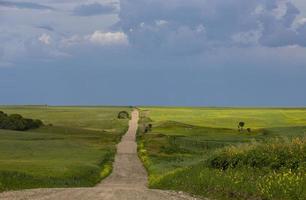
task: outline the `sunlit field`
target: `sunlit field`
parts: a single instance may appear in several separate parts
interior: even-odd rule
[[[10,114],[17,113],[29,118],[41,119],[46,125],[38,129],[34,129],[27,131],[20,131],[0,130],[0,190],[5,190],[20,189],[42,187],[62,187],[93,186],[110,173],[112,169],[112,162],[115,152],[115,146],[128,128],[128,119],[117,119],[118,112],[123,110],[130,111],[128,107],[61,107],[31,106],[5,107],[1,106],[0,110]]]
[[[197,195],[219,199],[306,199],[306,109],[300,108],[173,108],[145,107],[140,109],[141,113],[140,127],[138,135],[139,154],[149,173],[149,185],[153,188],[170,189],[188,192]],[[244,122],[243,130],[238,130],[238,122]]]

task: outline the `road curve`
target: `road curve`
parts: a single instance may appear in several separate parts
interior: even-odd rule
[[[94,187],[90,188],[57,188],[33,189],[0,193],[0,199],[3,200],[194,200],[198,199],[182,193],[169,191],[148,189],[147,186],[147,174],[137,155],[136,131],[137,131],[139,115],[137,110],[132,111],[132,118],[129,122],[129,128],[126,134],[122,138],[121,142],[117,146],[117,153],[115,159],[113,171],[111,175]]]

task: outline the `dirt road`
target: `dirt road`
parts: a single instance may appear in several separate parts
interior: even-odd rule
[[[117,153],[115,158],[114,167],[112,174],[101,182],[101,183],[91,188],[83,188],[41,189],[35,189],[0,193],[0,199],[11,200],[195,200],[196,198],[180,193],[168,191],[147,189],[147,174],[140,161],[137,155],[136,133],[138,125],[138,111],[132,111],[132,118],[129,123],[129,129],[120,142],[117,147]]]

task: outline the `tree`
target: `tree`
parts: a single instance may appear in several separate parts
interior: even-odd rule
[[[118,119],[125,119],[129,118],[129,113],[126,111],[120,111],[118,114]]]
[[[1,111],[0,112],[0,129],[6,129],[11,130],[24,131],[29,129],[38,128],[43,125],[43,122],[40,120],[36,119],[36,120],[24,118],[20,115],[18,114],[14,114],[8,115],[5,113]]]
[[[148,124],[148,127],[150,131],[151,131],[151,130],[153,126],[152,124]]]
[[[243,127],[245,126],[245,122],[241,122],[243,121],[239,122],[238,127],[239,131],[243,131]]]

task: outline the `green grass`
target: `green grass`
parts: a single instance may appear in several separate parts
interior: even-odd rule
[[[149,173],[149,186],[154,188],[180,190],[205,197],[211,197],[217,199],[305,199],[305,192],[306,182],[305,159],[306,151],[305,146],[298,152],[293,148],[294,144],[287,148],[285,144],[297,137],[302,138],[306,136],[306,109],[300,108],[185,108],[169,108],[147,107],[141,109],[140,129],[138,133],[139,155]],[[232,157],[228,154],[219,153],[230,147],[243,153]],[[246,123],[245,128],[251,128],[253,132],[249,133],[247,131],[239,132],[236,127],[241,120]],[[216,166],[233,165],[237,162],[237,168],[217,168],[211,167],[210,161],[215,160]],[[153,124],[153,129],[147,133],[143,133],[144,128],[149,123]],[[260,150],[269,149],[276,146],[281,146],[276,152]],[[247,148],[252,149],[255,143],[258,144],[254,150],[246,151]],[[272,138],[286,138],[276,141]],[[290,166],[295,166],[298,161],[299,167],[295,168]],[[252,164],[260,166],[254,168]],[[271,186],[266,187],[267,183]],[[244,165],[240,163],[248,163]]]
[[[0,130],[0,190],[11,190],[41,187],[63,187],[92,186],[108,175],[111,171],[111,164],[113,160],[115,152],[115,146],[127,129],[128,125],[127,120],[118,120],[117,115],[119,111],[124,110],[130,111],[130,108],[110,107],[43,107],[31,106],[21,107],[0,107],[0,110],[10,114],[17,113],[26,117],[42,119],[45,124],[52,124],[52,126],[47,126],[37,129],[23,132],[3,130]]]
[[[148,110],[150,118],[156,121],[166,121],[170,120],[187,124],[205,127],[215,127],[235,129],[237,128],[238,122],[243,121],[246,123],[246,127],[255,128],[287,127],[298,126],[306,126],[306,108],[236,108],[188,108],[180,107],[166,108],[151,107],[142,109]]]

